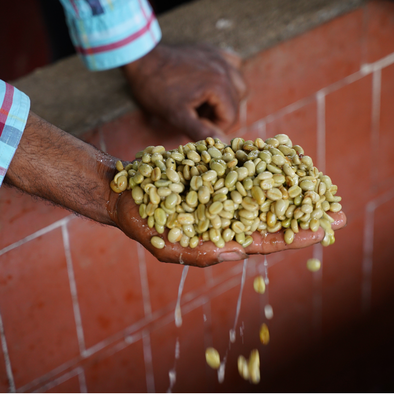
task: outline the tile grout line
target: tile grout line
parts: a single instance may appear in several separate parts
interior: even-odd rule
[[[145,316],[151,316],[152,312],[148,280],[146,263],[145,254],[145,249],[141,244],[137,243],[137,253],[139,265],[140,279],[142,293],[143,299],[143,304]]]
[[[155,386],[153,369],[152,358],[152,351],[150,337],[150,333],[146,330],[143,336],[143,351],[146,371],[146,376],[147,392],[150,393],[154,393],[155,391]]]
[[[138,243],[137,246],[137,250],[139,266],[140,278],[141,289],[143,298],[143,302],[144,312],[146,317],[152,317],[152,310],[151,305],[146,263],[145,254],[145,250],[142,245]],[[150,339],[150,332],[147,332],[146,335],[143,335],[143,349],[145,368],[146,380],[147,388],[147,392],[154,392],[155,388],[153,371],[152,360],[151,344]]]
[[[9,392],[16,392],[15,382],[14,379],[10,360],[7,343],[6,341],[3,323],[2,316],[0,312],[0,330],[1,344],[3,352],[4,359],[6,370],[7,377],[9,384]]]
[[[80,387],[80,392],[82,393],[86,393],[88,392],[87,388],[85,375],[84,370],[81,366],[78,374],[78,378]]]
[[[51,389],[61,384],[78,375],[80,372],[81,367],[78,367],[74,369],[55,379],[40,387],[33,391],[31,392],[40,392],[40,393]]]
[[[379,142],[380,120],[381,91],[381,69],[373,71],[372,88],[372,98],[371,131],[371,144],[373,156],[376,160],[378,156]],[[377,173],[376,166],[373,166],[370,174],[371,178],[371,184],[373,188],[374,183],[374,179],[376,179]]]
[[[325,94],[322,90],[316,93],[317,109],[317,163],[319,170],[325,173],[326,159],[326,124],[325,101]]]
[[[71,220],[75,218],[75,216],[74,215],[70,215],[66,217],[55,222],[50,225],[39,230],[34,233],[29,235],[22,239],[0,250],[0,256],[1,256],[14,249],[20,246],[53,230],[66,224]]]
[[[261,139],[265,140],[266,138],[266,120],[263,120],[259,122],[258,127],[258,134]]]
[[[75,322],[80,353],[84,358],[86,350],[80,310],[74,273],[71,253],[70,246],[69,235],[67,227],[67,223],[62,225],[62,230],[64,249],[66,257],[67,269],[69,280],[70,290],[72,299],[74,315]]]
[[[374,226],[374,217],[376,206],[374,202],[369,202],[366,207],[365,220],[363,250],[362,272],[361,295],[361,309],[363,313],[367,313],[370,311],[371,303],[371,287],[372,285],[371,280],[373,265],[373,248]]]

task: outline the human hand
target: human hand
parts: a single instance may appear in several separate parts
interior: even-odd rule
[[[241,62],[237,55],[222,51],[206,45],[182,46],[166,46],[160,44],[142,58],[123,67],[124,74],[130,85],[134,97],[145,110],[165,120],[183,132],[195,141],[211,136],[223,137],[223,132],[233,125],[237,119],[239,103],[246,92],[246,86],[238,70]]]
[[[249,246],[245,248],[235,241],[227,242],[225,247],[220,249],[211,242],[202,242],[195,248],[184,248],[178,243],[170,243],[167,238],[168,230],[167,228],[164,234],[158,234],[154,228],[149,228],[146,219],[142,219],[139,214],[139,206],[135,204],[130,192],[125,192],[120,195],[112,192],[111,199],[113,208],[111,208],[111,215],[112,219],[116,224],[126,235],[142,244],[148,250],[159,260],[163,262],[180,263],[200,267],[204,267],[216,264],[220,262],[242,260],[253,254],[268,254],[290,249],[297,249],[307,247],[319,242],[324,238],[324,232],[321,227],[316,233],[309,230],[300,230],[295,236],[293,243],[289,245],[284,242],[283,231],[262,236],[257,231],[252,235],[254,242]],[[329,213],[335,221],[331,224],[334,231],[346,226],[346,217],[343,212]],[[165,240],[166,244],[163,249],[157,249],[151,244],[150,240],[154,235],[159,236]]]

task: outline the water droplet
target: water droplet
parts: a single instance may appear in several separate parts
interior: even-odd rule
[[[267,319],[272,319],[273,315],[273,310],[271,305],[267,304],[264,308],[264,312]]]
[[[182,318],[181,309],[179,304],[178,303],[175,309],[175,321],[176,327],[181,327],[182,325]]]
[[[169,393],[173,392],[172,391],[172,389],[176,381],[176,373],[175,369],[173,369],[169,371],[169,375],[170,385],[169,389],[166,391]]]
[[[234,343],[236,339],[236,333],[234,329],[232,329],[229,331],[230,341],[232,343]]]
[[[180,346],[179,339],[178,337],[176,341],[175,352],[175,359],[179,359],[180,355]]]
[[[223,383],[225,375],[225,362],[223,361],[220,365],[219,369],[218,370],[218,379],[219,383]]]

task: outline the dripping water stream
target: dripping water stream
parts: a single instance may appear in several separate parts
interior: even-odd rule
[[[243,291],[246,277],[246,272],[248,259],[245,259],[243,263],[243,269],[242,273],[240,290],[237,303],[235,321],[232,329],[230,329],[229,336],[229,342],[227,350],[218,370],[218,380],[220,384],[224,381],[225,373],[225,368],[229,351],[231,347],[231,343],[234,343],[236,339],[236,328],[238,321],[241,308],[242,298]]]
[[[175,320],[175,324],[178,328],[182,326],[182,320],[181,305],[180,307],[181,302],[181,298],[185,282],[189,268],[186,264],[183,269],[181,278],[180,283],[178,289],[178,293],[176,305],[174,315]],[[180,347],[179,336],[176,339],[175,349],[174,366],[169,372],[170,386],[166,392],[171,393],[176,381],[176,363],[180,356]],[[183,262],[180,261],[182,265]]]

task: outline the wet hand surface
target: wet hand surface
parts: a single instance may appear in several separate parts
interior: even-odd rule
[[[245,259],[248,255],[259,254],[268,254],[282,251],[290,249],[298,249],[307,247],[319,242],[324,238],[324,231],[321,227],[316,233],[309,230],[300,230],[295,236],[293,243],[289,245],[284,242],[283,231],[263,236],[256,232],[252,235],[254,242],[249,246],[245,248],[235,241],[227,242],[225,247],[220,249],[212,242],[202,242],[194,249],[182,247],[179,243],[170,243],[167,238],[168,230],[167,228],[163,234],[158,234],[154,228],[148,228],[147,219],[142,219],[139,214],[139,206],[135,204],[129,191],[127,191],[119,195],[112,193],[114,201],[114,207],[111,215],[119,227],[126,235],[140,243],[148,250],[159,260],[163,262],[180,263],[200,267],[204,267],[227,261],[233,261]],[[346,216],[342,211],[337,213],[330,213],[330,216],[335,220],[332,224],[333,230],[338,230],[342,228],[346,225]],[[154,235],[161,237],[165,242],[165,247],[162,249],[155,248],[150,241]]]

